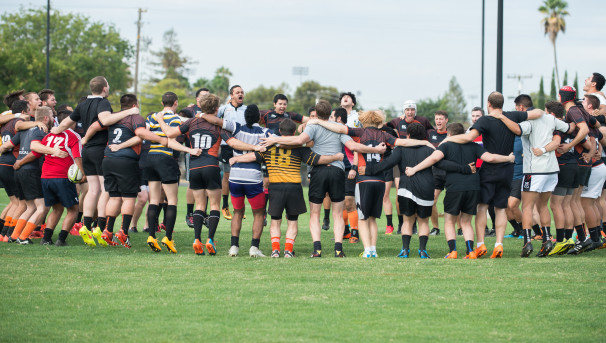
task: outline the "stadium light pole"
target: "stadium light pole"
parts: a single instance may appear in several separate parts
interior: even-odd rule
[[[503,65],[503,0],[498,0],[498,9],[497,32],[497,59],[496,82],[496,91],[502,93],[502,87]]]
[[[479,107],[483,108],[484,94],[484,60],[485,56],[484,52],[485,48],[485,0],[482,0],[482,27],[481,48],[481,93],[480,97],[481,101],[481,106]]]
[[[46,77],[45,84],[47,89],[51,88],[50,87],[50,79],[49,66],[50,58],[49,60],[50,54],[50,0],[47,0],[47,18],[46,39]]]

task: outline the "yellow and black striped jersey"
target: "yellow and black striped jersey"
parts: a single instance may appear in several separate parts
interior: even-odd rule
[[[273,146],[264,152],[255,152],[257,162],[266,164],[269,175],[269,183],[295,183],[300,184],[302,180],[300,172],[301,167],[301,163],[305,163],[309,165],[318,165],[321,156],[311,151],[311,149],[304,147],[291,149],[279,148]]]

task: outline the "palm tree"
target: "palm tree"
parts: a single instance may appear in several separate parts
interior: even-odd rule
[[[560,87],[559,76],[557,63],[556,48],[556,39],[559,32],[565,33],[566,23],[563,17],[570,14],[566,9],[568,5],[566,1],[560,0],[544,0],[543,5],[537,10],[545,16],[542,20],[545,31],[545,35],[549,35],[549,38],[553,46],[554,53],[555,71],[558,86],[558,90]]]

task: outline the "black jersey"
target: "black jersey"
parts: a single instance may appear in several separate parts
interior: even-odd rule
[[[393,147],[395,144],[396,138],[388,133],[377,128],[372,127],[366,128],[352,128],[348,127],[348,135],[359,138],[359,143],[368,146],[377,147],[381,142]],[[383,158],[382,154],[359,153],[358,166],[365,166],[378,164]],[[385,181],[384,173],[373,176],[359,175],[357,181],[357,182],[370,181]]]
[[[86,100],[79,104],[70,115],[70,117],[73,121],[82,123],[82,131],[86,132],[91,125],[98,120],[98,114],[104,112],[113,112],[110,104],[108,100],[99,96],[90,96]],[[98,132],[86,143],[85,147],[94,146],[106,146],[108,139],[108,133],[106,129]]]
[[[2,142],[3,144],[7,142],[12,141],[17,132],[15,129],[15,126],[18,121],[24,121],[20,118],[14,118],[2,126],[0,130],[0,134],[2,138]],[[4,153],[0,157],[0,165],[12,166],[16,160],[19,153],[19,144],[15,145],[13,141],[14,148],[10,149]]]
[[[146,127],[145,120],[139,115],[129,115],[115,124],[110,126],[108,130],[108,145],[115,144],[121,144],[136,136],[136,131],[137,129]],[[118,158],[125,158],[138,160],[141,152],[141,144],[136,145],[114,152],[106,146],[104,153],[105,157]]]
[[[202,153],[198,156],[190,156],[190,170],[200,168],[211,166],[215,166],[218,167],[219,163],[218,157],[221,140],[221,128],[208,122],[202,118],[193,118],[180,125],[179,129],[182,134],[185,134],[191,148],[196,149],[202,149]]]
[[[276,135],[280,135],[279,126],[282,121],[287,118],[292,120],[296,123],[302,123],[303,116],[297,113],[291,112],[285,112],[284,114],[280,114],[274,111],[262,111],[259,123],[269,129],[273,131]]]

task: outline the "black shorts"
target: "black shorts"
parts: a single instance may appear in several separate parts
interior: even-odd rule
[[[445,186],[445,175],[438,174],[434,174],[433,176],[434,182],[434,189],[437,190],[444,190]]]
[[[579,167],[576,163],[570,163],[568,164],[560,165],[560,171],[558,175],[558,183],[556,187],[563,188],[578,188],[579,184],[576,179]]]
[[[340,202],[344,200],[345,194],[345,175],[344,170],[333,166],[316,166],[312,169],[308,195],[310,203],[321,204],[327,192],[332,202]]]
[[[105,189],[110,195],[110,197],[136,197],[140,190],[141,182],[140,177],[141,173],[139,166],[138,161],[132,159],[122,158],[116,158],[106,157],[103,162],[104,180],[104,185]]]
[[[575,179],[575,184],[577,185],[573,188],[579,188],[577,187],[582,186],[584,187],[588,186],[588,183],[591,172],[592,167],[590,166],[577,166],[577,171]]]
[[[388,182],[393,182],[394,180],[393,168],[390,169],[384,172],[385,177],[385,181]]]
[[[88,147],[84,147],[82,150],[82,157],[83,171],[86,176],[93,176],[97,175],[101,176],[103,175],[102,162],[104,158],[104,154],[105,146],[92,146]]]
[[[266,164],[264,163],[261,164],[261,169],[263,177],[264,178],[268,178],[269,176]],[[310,178],[309,175],[309,171],[308,174],[308,178]]]
[[[12,166],[0,165],[0,181],[7,194],[9,197],[17,195],[17,191],[15,181],[14,170]]]
[[[269,183],[269,189],[268,214],[272,217],[282,217],[283,212],[286,211],[286,216],[293,216],[303,214],[307,212],[302,188],[300,184],[288,183]]]
[[[362,220],[368,219],[369,217],[380,218],[382,211],[382,201],[385,191],[385,183],[380,181],[364,181],[356,183],[356,204],[358,212],[358,218]]]
[[[458,216],[461,212],[472,215],[475,215],[477,211],[477,206],[480,196],[480,191],[467,191],[449,192],[447,189],[444,199],[443,203],[444,207],[444,212],[454,216]]]
[[[165,184],[169,184],[178,183],[180,176],[180,171],[177,162],[170,156],[163,154],[149,154],[147,158],[147,165],[143,172],[145,178],[149,181],[159,181]]]
[[[32,200],[37,199],[44,198],[42,191],[41,178],[41,171],[37,169],[19,169],[15,174],[18,186],[22,194],[21,200]]]
[[[514,180],[511,182],[511,186],[510,197],[513,197],[518,199],[521,200],[521,190],[523,178],[519,178],[521,179]]]
[[[219,167],[215,166],[210,166],[206,167],[195,168],[190,170],[190,181],[189,188],[193,190],[198,190],[202,189],[209,190],[222,189],[222,184],[221,171]]]
[[[508,204],[508,199],[511,192],[511,182],[513,178],[513,173],[514,163],[495,166],[487,166],[483,165],[480,169],[480,185],[481,189],[479,202],[484,204],[493,205],[497,208],[507,208]]]
[[[76,185],[65,178],[57,179],[48,179],[46,178],[41,180],[42,187],[45,205],[46,207],[50,207],[58,203],[67,209],[79,204],[79,199]]]
[[[409,198],[401,196],[398,196],[398,200],[400,212],[402,215],[410,217],[415,215],[420,218],[427,218],[431,216],[432,212],[432,206],[423,206],[418,204],[413,200]]]
[[[355,195],[356,182],[356,178],[350,179],[348,177],[348,173],[346,170],[345,175],[345,196],[350,196],[354,197]]]

